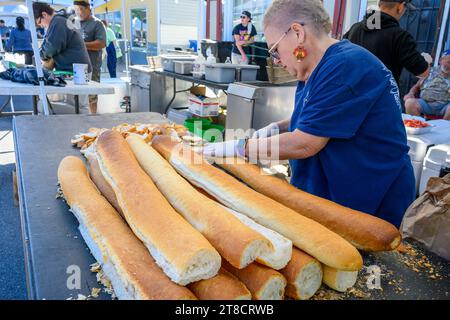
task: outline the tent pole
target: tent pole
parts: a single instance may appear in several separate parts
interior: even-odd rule
[[[26,0],[28,10],[29,20],[29,24],[32,37],[32,44],[34,55],[37,73],[39,81],[40,93],[39,95],[42,105],[43,103],[44,115],[49,116],[49,110],[44,82],[44,77],[40,55],[38,45],[37,33],[36,28],[34,14],[32,6],[32,0]]]

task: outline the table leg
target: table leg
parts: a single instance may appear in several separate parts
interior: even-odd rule
[[[38,115],[38,100],[37,96],[33,95],[32,97],[33,101],[33,115]]]
[[[173,95],[169,103],[166,107],[164,113],[165,114],[167,115],[168,110],[174,101],[176,97],[177,92],[176,89],[176,79],[174,76],[173,81]]]
[[[78,114],[80,113],[79,98],[79,96],[77,95],[74,96],[75,104],[75,113]]]

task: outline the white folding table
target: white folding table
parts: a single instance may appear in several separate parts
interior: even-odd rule
[[[67,81],[67,85],[63,87],[49,86],[45,86],[45,94],[67,94],[75,96],[75,112],[79,114],[79,95],[92,95],[113,94],[115,93],[114,86],[91,81],[86,85],[76,85],[71,81]],[[13,96],[33,96],[33,114],[38,115],[37,104],[37,98],[39,97],[40,91],[40,87],[29,84],[24,84],[0,79],[0,95],[9,96],[7,100],[0,108],[0,116],[10,115],[27,114],[32,112],[15,112],[12,104],[12,112],[4,112],[2,111],[11,101]]]

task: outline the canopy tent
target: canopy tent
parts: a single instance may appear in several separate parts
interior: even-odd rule
[[[37,72],[39,80],[40,94],[39,93],[40,100],[43,105],[44,115],[49,116],[49,109],[43,77],[43,72],[41,60],[39,59],[40,55],[39,52],[37,35],[35,21],[33,12],[32,7],[32,0],[18,0],[14,1],[10,0],[0,0],[0,17],[2,13],[6,15],[11,14],[21,14],[29,18],[29,27],[31,32],[32,38],[32,45],[35,59],[36,67]],[[74,3],[70,0],[57,0],[55,1],[45,1],[51,4],[67,5],[71,5]]]

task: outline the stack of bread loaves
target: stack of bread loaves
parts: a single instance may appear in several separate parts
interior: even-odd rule
[[[118,131],[105,130],[98,136],[91,152],[85,154],[89,163],[89,176],[81,160],[69,156],[61,162],[58,175],[65,198],[80,223],[80,231],[96,259],[101,263],[106,275],[110,279],[119,299],[284,299],[310,299],[323,283],[338,291],[345,291],[354,285],[363,261],[357,249],[374,251],[391,250],[398,245],[400,238],[397,230],[383,221],[292,189],[289,184],[272,180],[277,178],[260,175],[257,167],[247,164],[222,167],[248,184],[244,184],[222,170],[210,164],[191,149],[168,136],[155,136],[150,147],[144,137],[130,133],[125,137]]]

